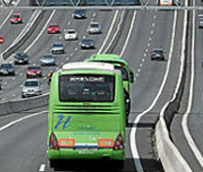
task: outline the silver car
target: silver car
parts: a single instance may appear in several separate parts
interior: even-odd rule
[[[101,33],[101,24],[100,26],[99,22],[91,22],[88,28],[88,33],[91,34],[97,34]]]
[[[65,49],[63,44],[60,42],[54,42],[50,50],[52,52],[50,53],[57,54],[61,54],[65,53]]]
[[[37,96],[42,94],[42,90],[40,82],[38,79],[26,79],[28,80],[24,81],[22,88],[22,98],[33,96]]]
[[[44,54],[40,60],[41,64],[41,66],[54,66],[56,64],[54,56],[51,54]]]

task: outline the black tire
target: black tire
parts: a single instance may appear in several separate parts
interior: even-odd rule
[[[56,160],[49,160],[49,164],[50,168],[56,168],[57,166],[58,161]]]
[[[20,97],[25,98],[25,96],[23,95]]]

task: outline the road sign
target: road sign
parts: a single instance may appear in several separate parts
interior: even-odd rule
[[[0,37],[0,44],[3,44],[4,42],[4,38],[2,37]]]

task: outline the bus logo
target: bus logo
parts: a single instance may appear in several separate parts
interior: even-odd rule
[[[71,124],[70,123],[71,116],[68,116],[64,122],[65,116],[63,115],[58,115],[59,120],[58,121],[54,128],[57,129],[58,129],[59,125],[60,127],[61,125],[63,130],[68,128],[68,126],[69,128]]]

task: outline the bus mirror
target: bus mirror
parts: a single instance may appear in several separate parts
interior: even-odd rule
[[[134,83],[134,75],[133,71],[130,71],[130,82],[133,83]]]

